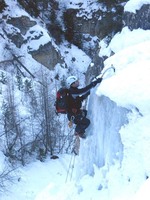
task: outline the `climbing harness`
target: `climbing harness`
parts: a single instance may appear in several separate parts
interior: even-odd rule
[[[71,116],[71,118],[68,124],[68,125],[70,129],[73,125],[73,122],[75,118],[74,116]]]

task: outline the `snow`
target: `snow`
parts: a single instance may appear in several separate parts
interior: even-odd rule
[[[124,27],[121,32],[122,33],[117,33],[114,37],[112,41],[111,41],[109,46],[107,47],[105,43],[105,40],[103,40],[100,42],[100,46],[102,49],[99,55],[102,56],[109,56],[111,55],[111,51],[112,52],[118,53],[117,52],[140,43],[145,41],[149,41],[150,39],[150,30],[137,29],[132,31],[130,31],[128,27]],[[119,43],[117,42],[120,41]]]
[[[5,11],[7,13],[9,10],[9,16],[13,17],[17,17],[22,15],[23,16],[28,16],[29,17],[28,13],[18,7],[17,2],[18,1],[12,0],[14,1],[10,0],[5,0],[6,5],[8,5],[8,9],[7,7]],[[15,9],[15,13],[14,11]]]
[[[150,4],[150,0],[131,0],[127,2],[124,8],[124,11],[136,13],[136,10],[140,10],[140,9],[143,5],[144,4]]]
[[[75,69],[79,72],[83,72],[82,73],[86,72],[87,69],[91,62],[91,59],[80,49],[76,46],[72,44],[73,45],[70,45],[66,43],[67,44],[64,44],[60,45],[60,50],[62,55],[64,56],[65,62],[70,68]]]
[[[3,170],[4,166],[4,163],[5,157],[1,151],[0,152],[0,163],[1,163],[0,167],[0,171]]]
[[[21,200],[37,199],[35,200],[42,199],[46,200],[47,192],[52,189],[51,197],[52,196],[56,194],[58,189],[60,189],[63,184],[65,184],[66,175],[66,171],[68,167],[69,157],[70,156],[65,155],[60,158],[61,159],[55,160],[50,160],[48,159],[43,163],[39,161],[33,163],[24,168],[19,170],[18,173],[19,178],[15,181],[19,183],[17,183],[17,188],[15,185],[11,188],[14,189],[5,194],[1,199],[6,200],[12,200],[10,199],[16,200],[23,199]]]
[[[111,99],[118,103],[118,105],[128,107],[128,105],[133,105],[137,107],[145,114],[150,110],[148,101],[150,100],[149,92],[149,88],[144,85],[150,85],[149,76],[150,72],[149,63],[149,57],[148,53],[150,49],[150,41],[147,42],[142,42],[139,44],[129,47],[126,48],[118,53],[117,53],[109,59],[107,59],[105,63],[108,67],[109,66],[113,63],[116,69],[116,75],[112,77],[112,78],[105,81],[99,89],[100,92],[106,94],[104,95],[110,96],[111,94]],[[108,85],[112,85],[109,88]],[[120,98],[117,98],[119,94]],[[112,94],[112,91],[116,91],[114,92]],[[120,57],[119,61],[118,57]],[[143,91],[145,91],[144,93],[143,95]],[[106,89],[107,86],[107,91]],[[134,97],[133,95],[134,92]],[[144,104],[142,103],[145,102]]]
[[[134,200],[141,200],[139,199],[149,200],[150,194],[149,188],[150,184],[150,180],[149,179],[145,181],[145,182],[137,193],[134,198]]]
[[[24,38],[25,39],[28,41],[28,46],[29,44],[28,48],[30,49],[30,51],[38,50],[40,46],[40,45],[44,45],[43,46],[49,42],[51,41],[51,39],[46,30],[38,25],[34,25],[36,26],[31,27],[27,33]],[[35,38],[37,38],[40,37],[40,39],[38,39],[38,43],[37,44],[37,39]]]
[[[131,31],[126,26],[121,32],[115,35],[107,48],[103,40],[100,44],[101,48],[100,55],[105,55],[109,56],[112,50],[115,54],[106,60],[104,70],[114,64],[116,70],[115,74],[109,77],[106,75],[103,81],[99,86],[92,90],[88,105],[88,111],[91,121],[91,125],[87,131],[88,137],[85,141],[81,139],[80,155],[75,157],[72,155],[60,155],[59,159],[53,160],[49,158],[44,162],[37,161],[17,170],[16,171],[16,178],[13,184],[9,186],[9,191],[6,191],[5,194],[1,194],[0,199],[5,200],[59,200],[81,200],[85,199],[90,200],[146,200],[150,199],[150,194],[149,190],[150,186],[150,156],[149,152],[150,142],[150,88],[149,90],[150,82],[149,76],[150,74],[150,35],[148,30],[146,31],[140,29]],[[76,47],[71,46],[71,54],[66,55],[66,63],[71,64],[71,55],[80,58],[73,63],[75,67],[79,65],[83,62],[83,68],[77,68],[80,73],[86,71],[86,66],[90,64],[91,60]],[[135,1],[131,0],[125,5],[125,10],[133,11],[149,1]],[[0,156],[1,170],[5,158],[1,151]],[[62,46],[65,54],[66,49]]]

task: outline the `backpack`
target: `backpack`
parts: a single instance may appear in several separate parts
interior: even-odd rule
[[[68,89],[66,88],[61,88],[57,91],[56,95],[56,99],[55,106],[57,115],[59,113],[63,114],[67,114],[68,110],[68,106],[69,102],[68,104],[70,94]]]

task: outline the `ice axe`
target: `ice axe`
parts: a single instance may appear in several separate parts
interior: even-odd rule
[[[114,74],[115,72],[115,68],[112,64],[111,67],[107,68],[107,69],[100,73],[99,77],[95,77],[96,81],[98,78],[104,78],[104,74],[105,76],[107,72],[112,71]],[[107,76],[106,78],[108,78]],[[109,75],[109,77],[110,77],[110,76]]]

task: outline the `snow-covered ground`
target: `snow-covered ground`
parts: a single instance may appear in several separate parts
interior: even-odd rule
[[[150,77],[150,30],[145,31],[140,29],[131,31],[126,26],[121,33],[117,33],[108,47],[102,47],[100,55],[109,55],[111,50],[116,53],[105,61],[105,70],[113,64],[116,70],[115,74],[108,78],[104,79],[102,83],[92,91],[88,105],[88,111],[91,122],[91,127],[87,130],[88,138],[85,140],[81,140],[80,151],[79,156],[67,155],[63,155],[58,159],[54,160],[48,159],[43,163],[38,161],[18,170],[17,172],[17,178],[12,185],[9,186],[8,191],[0,197],[3,200],[59,200],[81,200],[85,199],[90,200],[150,200],[150,182],[149,178],[150,174],[150,124]],[[132,11],[141,7],[142,3],[150,3],[150,1],[134,0],[130,0],[124,9]],[[4,158],[1,152],[0,157],[1,167]],[[74,48],[75,52],[79,50]],[[104,45],[104,42],[100,42]]]

